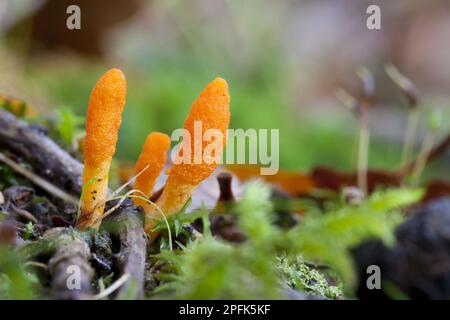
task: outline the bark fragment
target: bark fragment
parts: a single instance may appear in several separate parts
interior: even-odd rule
[[[52,183],[69,192],[75,195],[81,194],[82,186],[82,180],[81,180],[83,168],[82,164],[75,159],[46,135],[44,131],[17,118],[12,114],[0,108],[0,147],[5,148],[30,163],[33,167],[40,175],[49,179]]]

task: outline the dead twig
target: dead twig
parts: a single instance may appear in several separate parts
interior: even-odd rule
[[[105,226],[112,235],[118,238],[120,245],[119,251],[115,257],[115,261],[116,267],[122,275],[129,274],[130,276],[127,280],[117,291],[117,298],[133,295],[133,297],[138,299],[143,297],[143,291],[144,275],[146,255],[146,237],[141,219],[138,216],[139,212],[137,207],[133,206],[129,200],[118,208],[105,221]]]
[[[91,299],[90,283],[93,276],[94,272],[88,261],[91,253],[88,245],[77,233],[74,229],[64,228],[53,228],[45,233],[42,239],[36,242],[31,243],[21,248],[22,253],[29,259],[37,256],[41,254],[47,254],[51,256],[48,262],[48,270],[50,277],[51,296],[56,299],[72,300]]]
[[[70,193],[77,196],[81,195],[82,185],[82,174],[83,166],[66,151],[59,146],[42,131],[36,127],[16,118],[14,115],[0,108],[0,147],[5,148],[14,154],[22,158],[31,165],[41,176],[46,178],[53,184]]]
[[[40,187],[48,192],[53,195],[65,201],[76,205],[78,202],[77,198],[67,193],[61,189],[38,176],[36,174],[17,163],[0,152],[0,161],[4,163],[10,167],[16,172],[23,176],[36,185]]]

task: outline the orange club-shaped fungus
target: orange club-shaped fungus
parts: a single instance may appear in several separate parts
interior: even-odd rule
[[[170,147],[170,138],[168,135],[158,132],[152,132],[147,137],[140,155],[135,166],[135,171],[136,179],[134,185],[134,189],[138,190],[147,197],[151,197],[153,189],[159,175],[163,169],[167,159],[167,153]],[[136,197],[132,200],[136,206],[142,206],[146,212],[151,210],[150,204],[144,199],[140,197]]]
[[[216,78],[204,88],[193,104],[189,114],[184,123],[184,129],[192,139],[185,140],[183,137],[183,143],[190,144],[188,148],[183,148],[184,151],[190,150],[190,158],[184,154],[179,156],[183,158],[193,159],[198,158],[198,145],[201,145],[200,151],[203,155],[199,161],[175,161],[176,164],[168,170],[168,177],[162,193],[155,206],[150,210],[146,210],[145,229],[147,233],[151,238],[155,238],[157,234],[152,232],[158,220],[162,219],[161,214],[168,216],[172,215],[180,211],[191,196],[193,192],[201,182],[213,173],[219,163],[217,155],[212,155],[206,156],[204,152],[208,146],[204,144],[202,137],[195,139],[194,128],[199,122],[205,132],[211,129],[219,132],[222,139],[221,144],[222,148],[225,146],[226,134],[230,121],[230,114],[229,107],[230,99],[227,82],[221,78]]]
[[[111,69],[104,74],[97,82],[91,93],[86,118],[86,137],[84,140],[84,160],[83,183],[83,190],[80,215],[77,222],[77,226],[80,230],[84,230],[92,228],[98,228],[101,222],[104,210],[105,201],[108,190],[108,180],[111,162],[113,156],[116,150],[116,146],[118,138],[118,133],[121,123],[121,118],[126,98],[126,82],[125,77],[121,70],[115,69]]]

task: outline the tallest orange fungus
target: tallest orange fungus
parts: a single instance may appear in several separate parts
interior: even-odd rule
[[[77,227],[82,230],[93,228],[98,228],[103,215],[105,200],[107,195],[108,185],[108,179],[111,161],[116,149],[118,137],[118,133],[121,123],[121,117],[126,98],[126,82],[125,77],[121,70],[115,69],[111,69],[104,74],[97,82],[91,94],[87,111],[86,126],[86,137],[84,141],[84,156],[83,189],[81,212],[77,222]]]

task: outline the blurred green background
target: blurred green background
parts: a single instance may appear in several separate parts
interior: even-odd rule
[[[371,139],[370,166],[392,169],[399,165],[403,133],[406,121],[406,103],[398,90],[382,70],[385,63],[392,62],[418,85],[420,90],[423,112],[421,128],[416,140],[417,149],[423,138],[428,115],[436,107],[442,109],[443,119],[448,115],[450,89],[450,39],[448,35],[450,16],[450,4],[446,1],[381,1],[333,1],[203,0],[105,1],[55,1],[0,0],[0,93],[26,100],[42,113],[70,109],[80,116],[84,116],[90,91],[98,78],[109,68],[118,67],[124,70],[128,81],[128,96],[120,136],[117,158],[134,162],[148,133],[156,130],[168,133],[181,126],[192,102],[206,84],[219,75],[229,82],[231,97],[232,128],[280,128],[280,162],[282,168],[305,171],[319,164],[348,170],[354,167],[356,122],[352,114],[341,105],[333,93],[341,86],[356,96],[360,91],[360,84],[354,70],[363,65],[374,73],[376,80],[376,103],[370,115]],[[382,7],[382,30],[367,30],[366,25],[366,7],[376,2]],[[67,30],[64,23],[68,16],[65,10],[69,4],[78,4],[81,9],[81,30]],[[449,171],[442,169],[447,159],[443,158],[428,170],[429,176],[450,177]],[[438,136],[448,132],[448,124],[444,120]]]

